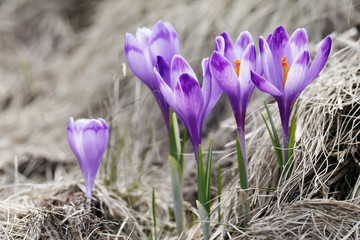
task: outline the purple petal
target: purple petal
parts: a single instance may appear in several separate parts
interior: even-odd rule
[[[308,50],[308,37],[305,29],[297,29],[292,35],[288,43],[287,49],[288,47],[287,61],[291,66],[293,62],[293,61],[297,55],[305,50]]]
[[[269,33],[266,38],[266,41],[269,45],[270,42],[271,37],[272,39],[272,33]]]
[[[251,80],[250,71],[251,70],[256,71],[256,52],[254,43],[250,43],[247,47],[242,57],[239,75],[240,85],[240,93],[241,101],[245,103],[245,108],[246,108],[251,95],[255,86],[254,85]]]
[[[204,121],[208,114],[212,109],[218,101],[222,93],[222,90],[217,83],[217,81],[212,76],[210,70],[209,58],[205,58],[202,62],[203,76],[203,81],[202,90],[204,97],[204,105],[207,106],[204,110],[204,117],[203,115]]]
[[[281,27],[276,28],[270,40],[269,46],[271,50],[273,57],[274,65],[277,76],[281,76],[279,80],[282,79],[282,71],[283,73],[281,62],[281,58],[285,56],[286,56],[286,47],[289,40],[288,34],[283,26],[279,26]]]
[[[138,28],[135,35],[136,39],[142,47],[143,50],[147,44],[148,46],[150,36],[151,34],[151,30],[147,28]]]
[[[171,62],[171,86],[175,86],[176,82],[178,82],[180,75],[186,73],[190,75],[195,79],[197,80],[197,78],[193,70],[190,66],[186,61],[186,60],[179,55],[174,55],[174,56]]]
[[[218,53],[219,52],[214,51],[211,57],[210,62],[210,70],[213,76],[217,82],[218,84],[227,95],[231,98],[236,98],[239,96],[240,92],[240,86],[238,78],[236,74],[235,70],[230,62],[225,57]]]
[[[278,72],[274,65],[274,61],[272,53],[267,43],[263,37],[260,37],[259,40],[260,56],[262,63],[263,72],[266,78],[267,79],[276,87],[280,90],[281,88],[282,90],[282,71]]]
[[[126,33],[125,40],[125,53],[128,64],[130,68],[136,76],[146,84],[150,89],[154,89],[154,84],[152,72],[152,63],[149,55],[147,51],[143,52],[143,47],[139,43],[132,34]]]
[[[309,60],[309,52],[305,49],[303,52],[296,57],[289,71],[285,85],[284,92],[285,92],[286,100],[286,106],[289,106],[290,112],[291,110],[293,105],[298,96],[301,92],[303,88],[305,78],[308,70]]]
[[[236,56],[234,50],[234,45],[231,39],[227,33],[228,32],[224,32],[220,35],[224,38],[225,45],[224,54],[225,58],[226,58],[230,61],[236,60]],[[234,63],[233,66],[235,66]]]
[[[254,84],[258,89],[262,91],[270,94],[274,96],[275,97],[284,95],[271,83],[257,74],[255,72],[251,71],[251,79]]]
[[[225,47],[225,42],[223,37],[222,36],[218,36],[217,38],[216,36],[215,43],[215,51],[217,51],[222,55],[224,55]]]
[[[250,80],[250,70],[256,71],[256,52],[254,43],[252,43],[248,45],[241,59],[240,71],[239,74],[240,84],[241,88],[244,86],[251,84],[252,86],[252,82]]]
[[[183,116],[182,120],[185,126],[189,126],[190,122],[195,122],[196,124],[199,120],[200,114],[202,112],[204,104],[204,98],[198,82],[190,75],[184,72],[179,78],[179,80],[175,86],[174,92],[177,106],[177,113]]]
[[[243,31],[239,36],[235,44],[235,51],[236,59],[232,59],[232,60],[241,59],[247,47],[253,40],[251,34],[247,31]]]
[[[68,122],[67,135],[68,142],[74,154],[78,161],[81,168],[82,168],[82,163],[84,158],[83,153],[82,151],[78,151],[80,150],[80,146],[78,145],[78,141],[76,141],[77,132],[75,129],[74,121],[72,117],[71,117]]]
[[[167,83],[165,83],[165,82],[155,67],[154,70],[154,75],[157,82],[162,95],[169,106],[176,112],[177,106],[175,100],[174,92],[173,91]]]
[[[173,26],[169,23],[167,23],[169,22],[165,23],[166,28],[167,28],[171,35],[173,39],[174,49],[176,53],[179,53],[180,51],[180,44],[177,33]]]
[[[286,30],[283,26],[280,26],[274,30],[274,32],[271,37],[269,43],[270,49],[274,52],[281,52],[280,55],[284,55],[283,51],[285,48],[289,40],[289,38],[288,34]]]
[[[166,62],[170,64],[172,58],[174,54],[178,53],[176,47],[179,44],[175,44],[174,41],[172,34],[170,32],[162,21],[158,21],[154,26],[150,37],[149,48],[154,66],[156,63],[156,57],[158,56],[162,56]]]
[[[105,151],[108,142],[109,134],[108,129],[105,129],[100,121],[94,119],[90,121],[82,131],[82,145],[86,160],[91,169],[99,164],[102,156]],[[96,169],[95,173],[98,170]]]
[[[305,86],[306,86],[312,82],[318,75],[324,66],[328,58],[330,52],[331,46],[331,39],[328,35],[324,41],[321,46],[316,55],[310,67],[307,75],[305,81]]]
[[[159,73],[166,84],[172,88],[174,87],[172,86],[171,86],[170,69],[170,67],[166,62],[163,57],[159,56],[157,58],[157,64],[159,71]]]

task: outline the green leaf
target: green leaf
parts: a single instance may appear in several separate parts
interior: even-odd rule
[[[237,156],[238,164],[238,169],[240,182],[241,188],[247,192],[248,185],[247,182],[247,178],[246,171],[244,163],[244,161],[240,144],[238,137],[236,137]]]
[[[218,221],[220,224],[221,220],[221,207],[220,207],[222,191],[222,168],[221,163],[219,163],[218,168],[218,174],[217,178],[218,188]]]
[[[174,125],[173,116],[173,112],[171,108],[169,108],[169,140],[170,154],[173,158],[177,160],[177,156],[176,141]]]
[[[180,165],[176,159],[170,155],[169,156],[169,164],[171,172],[171,176],[172,190],[174,206],[174,210],[176,222],[178,234],[180,236],[184,229],[184,217],[182,187],[182,171]]]
[[[205,206],[209,214],[210,212],[210,208],[211,190],[211,177],[212,159],[213,145],[213,141],[211,138],[209,145],[207,160],[206,172],[205,176],[206,180],[206,193],[205,198],[206,196],[205,202]]]
[[[265,124],[267,129],[273,145],[278,162],[280,170],[281,173],[283,170],[283,163],[282,159],[281,146],[278,145],[277,146],[271,131],[267,123],[265,118],[262,113],[260,113]]]
[[[185,143],[187,139],[187,132],[186,127],[183,134],[183,136],[181,145],[181,149],[179,162],[182,170],[183,170],[183,163],[185,148]]]
[[[201,145],[199,145],[198,154],[198,199],[201,204],[204,204],[205,202],[205,196],[206,192],[205,187],[205,177],[204,170],[203,157],[202,152]]]
[[[154,239],[157,240],[157,229],[156,216],[155,201],[155,193],[154,188],[153,186],[152,193],[152,209],[153,217],[154,233]]]
[[[203,204],[202,204],[198,201],[196,201],[196,203],[198,210],[201,223],[203,234],[204,236],[202,237],[206,240],[209,240],[210,238],[210,229],[209,214]]]
[[[176,159],[180,160],[179,153],[179,152],[181,148],[180,139],[180,135],[178,123],[176,114],[175,113],[174,111],[173,113],[173,126],[175,141],[176,147],[176,151],[175,153],[177,157]]]

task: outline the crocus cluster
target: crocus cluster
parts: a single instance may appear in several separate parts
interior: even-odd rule
[[[201,138],[202,126],[207,116],[219,99],[223,91],[227,94],[232,108],[238,129],[240,149],[244,167],[243,176],[247,176],[246,163],[245,136],[245,121],[247,107],[252,93],[255,87],[266,93],[273,95],[278,104],[281,118],[283,133],[284,160],[286,161],[289,138],[289,121],[293,106],[300,93],[316,78],[326,63],[331,47],[331,38],[326,37],[310,66],[307,34],[304,29],[297,29],[290,38],[283,25],[277,28],[265,38],[259,37],[259,56],[257,57],[255,44],[250,33],[246,31],[241,33],[234,44],[226,31],[215,39],[215,49],[210,57],[202,60],[203,79],[201,87],[193,70],[183,57],[179,55],[179,42],[176,32],[170,24],[159,21],[154,27],[152,31],[145,28],[138,29],[135,37],[130,34],[126,33],[125,46],[126,57],[132,71],[151,89],[161,109],[169,130],[169,107],[176,113],[188,131],[192,142],[196,161],[198,161],[198,154]]]
[[[109,129],[107,124],[104,120],[100,118],[96,119],[80,119],[74,122],[73,118],[70,118],[68,123],[67,134],[68,141],[71,148],[79,163],[84,179],[86,187],[86,194],[87,202],[90,202],[91,198],[93,184],[98,170],[101,159],[107,147],[109,139]]]

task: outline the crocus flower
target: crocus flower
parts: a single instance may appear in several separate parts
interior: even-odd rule
[[[260,64],[257,64],[255,46],[249,32],[245,31],[240,34],[235,44],[235,46],[226,31],[216,38],[216,51],[213,52],[210,62],[210,69],[213,76],[217,81],[218,84],[227,95],[231,104],[236,121],[239,135],[239,140],[245,165],[246,167],[245,135],[245,119],[247,106],[252,93],[255,87],[251,80],[250,74],[250,70],[260,73]]]
[[[138,28],[135,36],[129,33],[126,33],[125,40],[125,52],[127,61],[131,69],[135,75],[149,87],[157,101],[161,110],[167,126],[168,128],[169,114],[169,107],[159,89],[157,82],[154,77],[153,68],[155,67],[161,75],[166,84],[170,84],[169,72],[171,60],[174,54],[179,53],[179,42],[176,31],[170,23],[163,23],[162,21],[158,21],[151,30],[147,28]]]
[[[180,55],[176,55],[172,58],[170,73],[170,84],[166,83],[160,73],[154,67],[154,75],[158,81],[161,92],[167,102],[183,123],[187,129],[192,142],[196,160],[198,160],[198,148],[201,143],[201,136],[202,126],[206,117],[217,102],[221,95],[222,91],[218,86],[215,80],[212,78],[209,67],[209,59],[207,58],[202,60],[203,78],[203,84],[201,88],[194,72],[187,62]]]
[[[331,37],[326,37],[310,66],[309,65],[308,37],[305,29],[297,29],[290,38],[284,27],[280,26],[271,34],[265,39],[261,36],[259,40],[260,54],[265,78],[252,71],[251,78],[255,85],[262,91],[273,95],[278,104],[280,113],[283,131],[284,159],[284,165],[286,162],[289,137],[289,121],[292,109],[296,100],[301,92],[316,78],[326,63],[331,47]]]
[[[68,122],[67,135],[68,141],[71,148],[79,163],[84,179],[86,187],[86,194],[87,202],[90,202],[93,184],[98,170],[101,159],[107,147],[109,139],[109,129],[107,124],[104,120],[100,118],[96,119],[80,119],[74,122],[73,118],[71,117]]]

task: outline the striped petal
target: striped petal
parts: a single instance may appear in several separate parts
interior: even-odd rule
[[[273,84],[252,71],[250,71],[251,75],[251,79],[254,84],[258,89],[262,91],[270,94],[274,96],[274,97],[281,96],[284,94],[278,90]]]
[[[125,40],[125,52],[126,58],[130,68],[137,77],[141,80],[152,90],[154,89],[153,77],[152,70],[152,63],[148,52],[143,50],[143,46],[138,42],[132,34],[126,33]]]
[[[240,92],[240,84],[234,68],[230,62],[223,56],[219,53],[215,51],[214,51],[211,57],[210,62],[210,69],[211,73],[217,82],[218,84],[227,95],[231,98],[236,98],[239,96]]]
[[[305,80],[305,87],[313,81],[318,75],[322,69],[324,67],[329,55],[331,47],[331,39],[328,35],[324,41],[321,46],[316,55],[309,69],[307,76]]]

